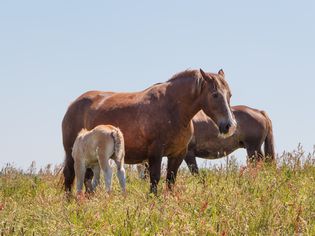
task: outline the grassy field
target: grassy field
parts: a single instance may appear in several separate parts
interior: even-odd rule
[[[1,235],[186,235],[315,235],[315,154],[304,155],[302,150],[283,154],[278,160],[278,168],[261,164],[254,168],[239,167],[231,157],[228,165],[210,169],[203,169],[199,177],[192,177],[185,168],[180,171],[174,192],[167,191],[163,180],[159,187],[159,197],[148,196],[149,182],[137,178],[137,173],[129,168],[127,182],[128,192],[126,197],[120,195],[116,176],[114,184],[114,191],[110,196],[105,193],[103,187],[99,188],[93,196],[79,201],[74,198],[66,199],[60,181],[61,177],[57,169],[53,170],[49,167],[34,174],[34,167],[24,172],[9,166],[2,169],[0,173],[0,229]]]

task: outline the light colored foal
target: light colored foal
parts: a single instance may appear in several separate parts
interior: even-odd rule
[[[81,130],[78,135],[73,146],[72,155],[74,159],[74,165],[76,180],[77,194],[81,194],[82,190],[86,171],[87,168],[92,168],[94,175],[92,182],[92,190],[94,191],[100,181],[100,168],[103,172],[105,181],[105,187],[107,192],[111,192],[112,174],[112,169],[110,163],[110,158],[116,163],[117,169],[117,174],[122,191],[125,192],[126,188],[126,176],[124,166],[124,161],[125,151],[123,135],[119,129],[110,125],[100,125],[89,131],[85,129]]]

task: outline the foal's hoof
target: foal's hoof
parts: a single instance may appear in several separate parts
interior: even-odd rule
[[[127,195],[127,191],[126,190],[122,190],[122,192],[121,190],[122,196],[126,197]]]
[[[79,192],[78,194],[77,192],[76,199],[78,202],[84,202],[86,199],[86,197],[84,193],[83,192]]]
[[[112,190],[107,190],[106,192],[107,196],[111,196],[112,194]]]

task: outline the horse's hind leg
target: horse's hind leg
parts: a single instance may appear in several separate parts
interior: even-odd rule
[[[76,190],[77,194],[81,194],[82,192],[84,180],[86,169],[85,165],[84,164],[81,160],[78,159],[74,164],[75,173],[76,179]]]
[[[102,155],[99,155],[99,161],[100,167],[102,170],[104,175],[105,183],[105,187],[107,192],[109,192],[111,191],[112,173],[112,169],[109,162],[109,158],[106,158],[104,154],[100,154]]]
[[[93,168],[94,178],[93,176],[92,187],[92,191],[95,191],[96,187],[99,185],[100,179],[100,168],[98,164]]]
[[[86,188],[86,191],[89,193],[93,191],[92,181],[94,174],[91,168],[87,168],[85,173],[84,184]]]
[[[124,193],[126,190],[126,175],[124,167],[124,163],[121,161],[119,161],[115,160],[115,162],[117,166],[117,174],[121,188]]]

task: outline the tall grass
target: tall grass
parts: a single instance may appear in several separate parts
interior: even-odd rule
[[[184,169],[180,171],[174,191],[169,193],[163,182],[159,185],[159,194],[157,198],[148,194],[149,185],[147,181],[138,179],[136,171],[129,169],[127,183],[128,191],[127,196],[121,196],[117,180],[113,183],[114,189],[111,195],[106,194],[103,187],[99,188],[93,196],[79,201],[74,198],[67,198],[62,190],[60,173],[58,169],[52,170],[50,166],[36,173],[34,165],[27,171],[19,170],[9,165],[0,171],[0,235],[155,235],[292,235],[296,234],[307,235],[315,235],[315,157],[314,153],[306,155],[301,148],[293,152],[284,153],[278,159],[278,167],[260,163],[255,167],[239,167],[234,158],[230,159],[227,166],[201,170],[200,176],[194,177]]]

